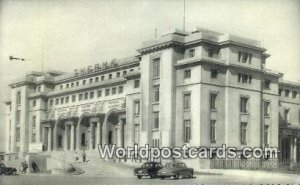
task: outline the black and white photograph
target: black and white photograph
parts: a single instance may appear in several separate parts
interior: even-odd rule
[[[154,185],[158,184],[197,185],[216,184],[225,185],[300,184],[300,0],[0,0],[0,185]]]

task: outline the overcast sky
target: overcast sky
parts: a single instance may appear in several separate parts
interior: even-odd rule
[[[2,0],[0,6],[0,82],[1,86],[0,97],[1,103],[10,96],[8,85],[12,79],[19,77],[29,71],[36,70],[42,70],[42,61],[44,61],[45,70],[54,69],[52,70],[72,71],[77,68],[115,58],[120,58],[134,55],[143,41],[154,38],[155,28],[157,28],[159,35],[167,30],[175,27],[182,28],[183,12],[183,0],[116,0],[104,1],[99,0],[71,1],[46,0],[34,1],[8,1]],[[255,0],[251,1],[237,0],[186,0],[186,30],[191,30],[196,27],[201,27],[225,33],[230,33],[255,39],[260,40],[271,56],[267,61],[267,67],[284,73],[284,79],[298,81],[300,68],[300,0]],[[25,58],[25,62],[8,61],[10,55]],[[0,104],[0,124],[4,124],[3,104]],[[0,151],[2,145],[0,141]]]

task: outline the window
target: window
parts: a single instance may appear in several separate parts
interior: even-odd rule
[[[264,127],[264,142],[265,146],[268,146],[269,144],[269,127],[270,126],[266,125]]]
[[[160,141],[159,139],[152,139],[152,143],[153,147],[157,147],[158,149]]]
[[[36,116],[32,116],[32,128],[35,128],[36,126]]]
[[[60,90],[64,89],[63,88],[63,85],[60,85]]]
[[[84,99],[87,100],[88,98],[88,92],[84,93]]]
[[[118,91],[119,94],[123,93],[123,86],[119,86]]]
[[[194,49],[190,49],[188,52],[188,57],[191,58],[195,56],[195,50]]]
[[[247,143],[247,123],[245,122],[241,122],[241,143],[242,145],[246,145]]]
[[[190,93],[186,93],[185,95],[184,93],[184,110],[189,110],[191,107],[191,94]]]
[[[216,143],[216,120],[211,120],[210,123],[210,137],[211,143]]]
[[[110,93],[110,89],[106,89],[105,92],[105,96],[109,96]]]
[[[16,113],[16,122],[20,122],[21,115],[21,111],[19,110],[17,110]]]
[[[159,102],[159,85],[155,85],[153,88],[154,92],[154,102]]]
[[[69,103],[69,96],[66,96],[65,98],[65,102],[68,103]]]
[[[59,99],[57,97],[55,100],[55,104],[58,105],[59,103]]]
[[[109,79],[112,79],[112,74],[109,74]]]
[[[99,77],[96,77],[95,80],[96,83],[99,82]]]
[[[289,90],[285,90],[285,97],[289,97],[289,93],[290,91]]]
[[[191,77],[191,71],[189,68],[188,70],[184,70],[184,79],[190,79]]]
[[[71,87],[73,88],[74,87],[74,83],[71,83]]]
[[[35,143],[36,141],[36,133],[32,133],[32,143]]]
[[[284,121],[287,123],[289,123],[289,109],[284,109]]]
[[[248,59],[248,53],[242,53],[242,63],[246,63]]]
[[[49,102],[49,106],[52,107],[53,105],[53,99],[50,99]]]
[[[134,83],[134,88],[139,88],[140,84],[140,80],[135,80]]]
[[[139,140],[140,134],[140,125],[139,124],[135,124],[134,129],[135,133],[134,131],[134,140],[135,144],[138,144],[140,139]]]
[[[33,100],[32,106],[35,107],[36,107],[36,100]]]
[[[190,143],[191,137],[191,121],[189,120],[184,120],[184,142],[186,143]]]
[[[251,84],[252,80],[252,75],[250,75],[238,73],[238,82],[247,83]]]
[[[112,95],[116,94],[116,87],[113,87],[112,90]]]
[[[20,127],[17,127],[16,130],[16,140],[19,141],[20,141]]]
[[[69,88],[70,85],[68,84],[66,84],[66,88]]]
[[[159,129],[159,112],[155,112],[154,114],[153,112],[153,129]]]
[[[17,92],[17,99],[16,97],[17,101],[17,105],[20,105],[21,103],[21,92]]]
[[[79,101],[83,100],[83,94],[79,94]]]
[[[269,116],[270,114],[270,102],[269,101],[265,101],[264,104],[264,116]]]
[[[79,81],[77,81],[76,84],[76,86],[79,86]]]
[[[93,82],[93,78],[90,78],[89,83],[92,84]]]
[[[124,72],[123,70],[123,75],[124,77],[127,73],[126,69]]]
[[[247,61],[250,65],[252,61],[252,54],[247,53],[243,52],[238,52],[238,62],[247,63]]]
[[[75,102],[76,100],[76,95],[72,95],[72,102]]]
[[[102,95],[102,90],[98,90],[97,93],[97,97],[101,97]]]
[[[101,76],[101,81],[104,81],[105,80],[105,76]]]
[[[120,77],[120,72],[117,72],[116,75],[118,77]]]
[[[40,92],[41,90],[41,86],[38,86],[37,91]]]
[[[90,94],[90,99],[93,99],[94,97],[94,91],[91,91]]]
[[[217,94],[215,93],[211,93],[210,96],[210,109],[212,110],[216,110],[216,102]]]
[[[60,98],[61,104],[64,104],[64,97],[62,97]]]
[[[134,104],[134,111],[136,116],[140,115],[140,101],[135,101]]]
[[[211,78],[217,78],[218,74],[218,70],[214,69],[211,69]]]
[[[240,112],[243,113],[248,113],[248,98],[246,97],[241,97],[240,100]]]
[[[86,80],[83,80],[83,85],[87,84],[86,83]]]
[[[241,60],[241,56],[243,54],[240,52],[238,52],[238,62],[242,61]]]
[[[213,49],[209,49],[208,52],[208,57],[213,57],[214,53],[214,50]]]
[[[283,90],[281,89],[279,89],[278,93],[280,97],[282,94]]]
[[[153,77],[155,78],[160,76],[160,58],[157,58],[153,60]]]
[[[270,89],[270,85],[271,81],[266,79],[264,82],[264,88],[266,89]]]
[[[294,100],[297,96],[297,91],[293,91],[292,96],[292,97]]]

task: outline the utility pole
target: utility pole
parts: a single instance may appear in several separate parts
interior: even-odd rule
[[[185,31],[185,0],[184,0],[184,4],[183,15],[183,31]]]

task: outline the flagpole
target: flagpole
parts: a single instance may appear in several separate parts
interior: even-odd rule
[[[183,31],[185,31],[185,0],[184,0],[184,4],[183,17]]]

